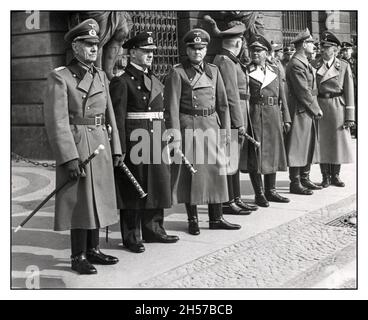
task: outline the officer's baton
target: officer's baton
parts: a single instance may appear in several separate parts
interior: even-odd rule
[[[143,189],[139,183],[128,168],[125,163],[121,163],[123,164],[118,168],[120,169],[126,174],[128,178],[132,183],[135,188],[139,194],[140,196],[140,198],[144,198],[148,195],[147,194]]]
[[[74,180],[68,179],[59,186],[53,191],[38,205],[36,209],[34,209],[20,225],[16,228],[14,232],[18,232],[38,211],[47,203],[49,199],[50,199],[58,192],[62,189],[69,183]],[[106,148],[102,144],[98,146],[98,147],[85,161],[80,164],[80,169],[84,169],[89,162],[97,155],[100,154],[98,153]]]
[[[193,175],[198,172],[197,171],[193,166],[185,155],[180,149],[175,149],[174,147],[174,153],[177,153],[181,158],[183,162],[185,167],[189,170],[192,175]],[[173,141],[174,137],[175,136],[169,136],[167,140],[167,144],[171,143]],[[168,158],[170,159],[170,153],[168,145],[166,145],[167,150],[168,154]]]
[[[242,134],[242,136],[243,136],[249,141],[252,143],[258,148],[260,147],[261,143],[256,140],[248,134],[246,133]]]

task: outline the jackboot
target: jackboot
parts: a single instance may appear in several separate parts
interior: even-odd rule
[[[307,195],[312,195],[313,193],[313,191],[302,186],[300,180],[300,167],[289,167],[290,188],[290,193],[296,194]]]
[[[265,196],[268,201],[273,202],[287,203],[291,201],[288,198],[284,197],[277,193],[276,188],[276,173],[272,173],[274,174],[270,174],[264,175],[265,192]]]
[[[341,166],[340,164],[331,164],[331,184],[332,185],[339,187],[345,187],[345,183],[341,180],[339,176],[340,172]]]
[[[326,188],[330,186],[331,184],[331,175],[330,164],[325,164],[321,163],[320,166],[320,168],[322,176],[322,180],[321,184],[322,188]]]
[[[258,206],[265,207],[269,207],[269,203],[266,198],[264,194],[263,187],[262,178],[261,174],[254,172],[250,172],[249,174],[254,191],[255,195],[255,202]]]
[[[318,190],[322,189],[322,186],[320,186],[311,181],[309,175],[310,175],[311,165],[312,164],[309,164],[304,167],[300,168],[300,181],[302,186],[308,189],[313,190]]]
[[[198,222],[198,217],[197,206],[186,203],[185,205],[188,217],[188,230],[189,234],[194,235],[199,235],[200,233]]]

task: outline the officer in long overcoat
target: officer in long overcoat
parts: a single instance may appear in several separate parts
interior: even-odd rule
[[[248,131],[249,113],[249,105],[248,82],[247,76],[243,69],[238,57],[242,47],[245,29],[245,25],[239,22],[228,29],[220,32],[218,28],[214,28],[214,34],[222,39],[222,49],[215,57],[213,62],[219,69],[224,82],[230,112],[231,128],[235,130],[231,137],[242,149],[243,153],[241,159],[247,159],[248,155],[247,150],[247,141],[244,140],[244,134]],[[237,168],[236,172],[227,176],[229,196],[229,202],[223,204],[223,214],[250,214],[250,211],[257,210],[257,206],[243,202],[241,198],[239,169]],[[243,168],[247,166],[246,162],[241,164]],[[240,158],[235,161],[239,162]]]
[[[131,252],[140,253],[145,250],[142,240],[149,242],[155,242],[172,243],[178,241],[178,236],[167,235],[163,225],[164,221],[164,208],[171,208],[171,193],[170,166],[161,159],[162,150],[167,145],[162,140],[162,135],[165,131],[163,96],[163,85],[152,73],[149,69],[153,60],[153,50],[157,48],[154,42],[151,32],[141,32],[124,43],[123,47],[128,50],[130,57],[129,63],[121,76],[113,78],[110,85],[110,91],[118,128],[122,150],[126,164],[141,186],[148,195],[142,199],[127,176],[122,173],[120,168],[115,168],[115,174],[117,189],[118,206],[120,210],[120,220],[123,243]],[[140,160],[140,152],[142,152],[142,157]],[[142,136],[142,141],[137,137]]]
[[[284,131],[288,132],[291,122],[286,99],[284,92],[283,80],[279,69],[274,65],[268,62],[266,54],[272,50],[271,44],[262,35],[254,35],[250,40],[249,45],[252,61],[248,67],[250,102],[250,116],[255,138],[261,144],[259,148],[255,148],[254,145],[249,145],[249,153],[248,168],[255,193],[255,203],[264,207],[269,207],[268,201],[279,202],[289,202],[289,200],[276,192],[276,171],[287,171],[287,164],[285,146],[283,136]],[[262,179],[261,174],[265,174],[265,186],[263,191]]]
[[[98,247],[99,241],[99,229],[113,224],[118,221],[113,173],[112,153],[118,161],[121,156],[121,149],[112,106],[108,89],[108,81],[104,72],[93,65],[97,57],[99,28],[96,21],[89,19],[76,26],[65,35],[65,40],[71,43],[75,57],[68,66],[57,68],[51,72],[48,78],[44,107],[45,123],[50,144],[54,152],[56,160],[56,186],[70,178],[75,179],[56,195],[55,210],[55,231],[71,230],[72,269],[82,274],[92,274],[97,272],[91,263],[106,264],[113,264],[118,262],[117,258],[102,254]],[[80,161],[84,161],[102,143],[106,149],[93,159],[83,171],[79,166]],[[107,123],[112,127],[111,151],[106,127]]]
[[[217,66],[203,61],[207,51],[207,45],[210,40],[209,34],[201,29],[192,29],[183,37],[187,47],[186,52],[189,59],[181,64],[175,65],[167,77],[165,83],[164,99],[165,105],[165,115],[167,127],[173,131],[174,140],[172,144],[175,150],[182,149],[183,153],[192,161],[197,173],[193,175],[180,163],[175,162],[172,166],[173,203],[185,203],[188,215],[189,225],[189,233],[195,235],[200,233],[198,225],[197,204],[209,204],[210,229],[239,229],[240,225],[231,224],[222,218],[222,203],[228,201],[228,194],[226,174],[225,147],[226,142],[229,138],[230,122],[228,104],[223,80]]]
[[[296,194],[309,195],[313,194],[313,190],[321,189],[308,178],[312,163],[318,163],[320,158],[320,153],[318,127],[317,120],[321,118],[323,114],[317,100],[317,90],[314,69],[306,57],[314,51],[314,41],[308,29],[306,29],[298,34],[292,41],[296,48],[296,52],[287,66],[286,72],[286,76],[289,93],[288,102],[292,120],[292,126],[287,138],[287,151],[290,181],[290,192]]]
[[[353,155],[352,142],[349,128],[354,125],[355,116],[354,97],[354,83],[352,71],[348,62],[337,58],[338,48],[341,44],[338,38],[331,31],[326,31],[322,34],[321,41],[321,49],[322,57],[317,61],[315,66],[317,70],[316,74],[318,93],[318,102],[323,112],[324,116],[319,122],[320,144],[320,162],[321,172],[323,177],[322,186],[327,188],[330,184],[341,187],[345,185],[341,180],[339,176],[341,164],[353,162]]]

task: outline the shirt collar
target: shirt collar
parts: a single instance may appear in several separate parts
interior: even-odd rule
[[[132,62],[130,62],[130,64],[140,71],[141,71],[146,74],[148,73],[148,69],[147,68],[145,69],[142,67]]]
[[[331,59],[327,61],[325,60],[322,61],[326,64],[327,63],[329,68],[330,67],[331,67],[334,61],[335,57],[332,57]]]

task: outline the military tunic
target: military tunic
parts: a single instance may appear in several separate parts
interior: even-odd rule
[[[58,68],[51,72],[48,78],[44,106],[45,123],[50,144],[53,149],[56,160],[56,186],[69,179],[67,170],[60,166],[69,161],[79,157],[83,162],[101,143],[105,146],[104,150],[89,163],[85,169],[86,177],[75,180],[56,195],[55,210],[55,230],[59,231],[71,229],[97,229],[113,224],[118,221],[111,154],[121,154],[120,142],[116,128],[115,118],[108,90],[108,81],[104,72],[99,69],[95,70],[94,76],[80,65],[77,61],[73,60],[69,66]],[[93,118],[99,115],[105,115],[112,128],[111,150],[105,125],[87,125],[69,124],[75,118]]]
[[[286,71],[286,76],[288,88],[288,104],[292,121],[291,129],[287,137],[286,146],[289,167],[302,167],[312,163],[318,163],[320,159],[320,153],[318,130],[317,124],[314,118],[321,110],[318,104],[317,97],[317,90],[314,70],[306,58],[300,54],[296,53],[288,64]]]
[[[203,204],[214,203],[222,203],[228,201],[228,196],[224,150],[225,146],[224,139],[217,139],[219,129],[224,129],[223,135],[229,135],[230,123],[228,104],[224,84],[217,66],[205,62],[202,71],[196,71],[188,60],[182,64],[175,65],[166,79],[164,94],[166,124],[168,128],[181,131],[183,152],[193,163],[198,172],[193,175],[181,164],[172,164],[172,181],[173,203]],[[196,116],[182,112],[188,110],[217,110],[208,116]],[[206,132],[207,128],[213,131],[206,140],[200,139],[194,132]],[[185,129],[193,133],[187,142],[185,136]],[[214,163],[210,163],[209,158],[214,159]]]
[[[265,71],[261,70],[261,67],[252,63],[248,66],[250,95],[250,116],[253,127],[255,139],[261,143],[260,147],[250,154],[248,169],[263,174],[269,174],[287,170],[287,164],[284,140],[283,137],[283,123],[287,122],[291,122],[286,99],[284,92],[283,82],[278,68],[266,62]]]
[[[162,141],[162,135],[166,129],[164,119],[127,119],[128,113],[145,112],[164,112],[163,97],[163,86],[159,80],[152,74],[150,74],[151,82],[149,83],[142,72],[130,64],[128,64],[123,75],[113,78],[110,85],[110,92],[115,112],[122,150],[126,154],[124,162],[142,187],[148,195],[142,199],[126,175],[119,169],[115,169],[115,174],[117,189],[118,207],[121,209],[146,209],[167,208],[171,208],[170,166],[162,161],[161,155],[166,143]],[[136,129],[144,130],[147,135],[148,146],[133,138]],[[138,159],[134,159],[134,148],[141,148],[137,145],[140,144],[143,148],[142,152],[147,152],[148,157],[142,156],[142,162]],[[154,158],[154,152],[159,156]]]
[[[354,161],[352,146],[352,142],[349,129],[343,127],[346,120],[355,121],[354,110],[354,87],[352,71],[348,63],[342,60],[336,59],[328,69],[323,60],[316,63],[316,67],[318,68],[316,76],[318,89],[318,102],[324,114],[322,118],[319,122],[321,157],[320,159],[321,163],[339,164],[344,163],[350,163]],[[335,97],[328,97],[329,94],[335,94]]]

